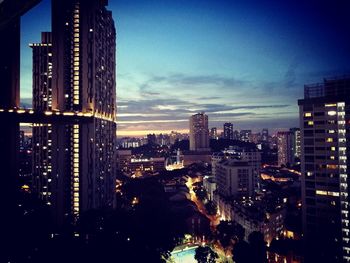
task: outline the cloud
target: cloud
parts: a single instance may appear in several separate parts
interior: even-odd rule
[[[142,92],[141,95],[144,96],[148,97],[149,96],[158,96],[162,94],[158,92]]]
[[[177,130],[188,131],[189,117],[198,112],[205,112],[209,117],[209,127],[217,126],[219,130],[226,121],[234,122],[238,129],[255,129],[280,125],[282,127],[295,126],[297,118],[296,93],[293,89],[285,89],[282,93],[280,88],[284,86],[292,87],[296,85],[296,69],[298,65],[295,59],[289,67],[284,77],[279,81],[272,79],[268,81],[259,82],[216,75],[204,75],[174,74],[150,76],[144,76],[143,80],[134,83],[138,90],[139,96],[129,97],[117,100],[118,112],[119,131],[125,135],[129,131],[135,132],[140,131],[144,132]]]
[[[201,96],[197,99],[219,99],[222,97],[215,95],[210,96],[210,91],[227,90],[235,91],[234,87],[239,88],[245,86],[250,83],[245,80],[236,78],[217,75],[192,75],[180,73],[174,73],[166,75],[156,75],[146,77],[143,83],[139,84],[139,90],[140,94],[156,93],[158,95],[167,95],[185,91],[190,92],[196,90],[197,93],[199,89],[201,92],[205,91],[206,96]],[[191,96],[194,97],[199,94],[192,93]],[[212,89],[208,89],[209,86]]]
[[[286,89],[289,89],[295,87],[297,83],[296,82],[296,70],[299,64],[299,63],[297,59],[298,58],[294,58],[294,59],[289,66],[287,71],[286,72],[284,76],[284,84]]]
[[[210,96],[204,97],[206,96],[202,97],[199,97],[196,99],[201,100],[213,100],[222,99],[222,97],[215,96],[209,97]]]

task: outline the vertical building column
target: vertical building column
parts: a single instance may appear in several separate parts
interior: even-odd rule
[[[347,161],[346,123],[345,118],[345,102],[338,102],[337,105],[337,113],[338,135],[338,153],[339,163],[340,197],[341,218],[343,251],[343,256],[347,263],[350,259],[350,236],[349,213],[348,186]]]
[[[17,18],[9,25],[0,29],[0,81],[0,109],[12,109],[19,106],[19,85],[20,63],[20,18]],[[2,172],[2,181],[5,186],[2,191],[5,191],[5,196],[14,190],[14,178],[18,175],[18,171],[19,131],[19,123],[18,123],[10,118],[0,117],[1,123],[6,124],[1,127],[0,132],[0,146],[1,152],[0,161],[0,165]]]

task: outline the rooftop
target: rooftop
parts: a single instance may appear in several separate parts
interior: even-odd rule
[[[307,99],[325,97],[331,97],[344,96],[350,94],[350,75],[343,75],[345,76],[341,76],[329,78],[325,78],[323,82],[324,83],[319,83],[309,84],[304,86],[304,98]]]

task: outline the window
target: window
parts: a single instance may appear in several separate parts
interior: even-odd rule
[[[313,116],[324,116],[324,112],[317,112],[313,114],[315,115]]]

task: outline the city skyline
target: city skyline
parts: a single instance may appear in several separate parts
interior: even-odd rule
[[[349,172],[350,166],[350,84],[349,57],[350,4],[343,0],[309,0],[305,3],[247,0],[243,2],[218,0],[138,1],[110,0],[0,0],[0,34],[5,41],[0,41],[0,75],[2,90],[0,100],[2,171],[4,186],[4,230],[2,235],[6,262],[109,262],[113,260],[124,262],[180,263],[229,262],[241,263],[294,262],[350,262]]]
[[[118,81],[117,85],[118,111],[118,135],[136,136],[151,133],[169,132],[175,130],[184,132],[188,131],[188,117],[200,111],[205,111],[209,117],[209,127],[222,127],[223,122],[233,122],[235,129],[246,129],[259,130],[267,126],[271,131],[298,126],[298,114],[297,99],[302,97],[304,84],[318,82],[324,77],[331,75],[341,75],[349,71],[347,64],[350,55],[345,52],[349,41],[345,35],[350,23],[346,24],[345,10],[339,1],[330,6],[326,4],[294,4],[290,2],[276,3],[267,2],[265,6],[254,1],[233,4],[226,1],[209,2],[197,1],[176,2],[166,1],[161,3],[138,1],[131,5],[125,1],[109,1],[109,7],[116,19],[118,42]],[[49,1],[44,1],[22,18],[22,55],[21,84],[22,102],[27,102],[31,95],[31,56],[28,44],[40,41],[40,31],[49,31],[50,27]],[[40,14],[40,21],[33,19]]]

